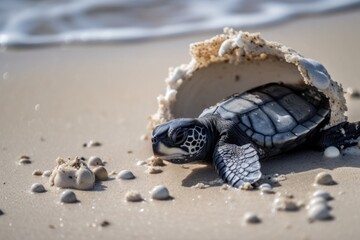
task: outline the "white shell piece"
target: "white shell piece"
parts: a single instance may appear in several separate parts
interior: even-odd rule
[[[286,84],[303,85],[311,85],[328,97],[331,110],[330,122],[327,127],[335,125],[348,119],[344,114],[347,109],[342,86],[333,80],[323,65],[312,59],[303,56],[295,50],[278,43],[268,41],[262,38],[259,33],[238,32],[232,29],[226,28],[224,33],[204,41],[191,44],[190,49],[191,59],[189,64],[184,64],[174,68],[170,68],[169,76],[165,81],[167,85],[166,92],[158,97],[158,110],[151,118],[148,128],[152,129],[157,125],[175,118],[186,117],[197,117],[206,108],[212,106],[236,92],[240,93],[255,87],[272,82],[282,82]]]

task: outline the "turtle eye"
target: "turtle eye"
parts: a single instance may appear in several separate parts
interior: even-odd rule
[[[188,131],[181,129],[180,129],[176,131],[172,134],[172,141],[173,141],[175,145],[179,145],[183,143],[185,140],[187,136],[186,133]]]

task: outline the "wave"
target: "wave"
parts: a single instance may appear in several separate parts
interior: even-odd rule
[[[185,34],[202,32],[221,29],[225,27],[233,27],[239,29],[246,27],[262,26],[279,22],[298,16],[335,11],[360,5],[360,0],[307,0],[303,1],[289,0],[205,0],[166,0],[86,0],[74,0],[43,1],[35,0],[30,5],[28,1],[17,0],[15,5],[13,0],[3,0],[0,15],[4,16],[0,21],[0,45],[8,47],[29,47],[79,43],[125,42]]]

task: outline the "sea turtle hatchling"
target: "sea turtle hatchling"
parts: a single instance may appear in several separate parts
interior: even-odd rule
[[[308,146],[319,149],[323,149],[329,146],[344,147],[355,145],[360,134],[360,122],[353,123],[345,122],[324,130],[325,125],[329,122],[330,112],[328,100],[325,96],[311,87],[298,87],[277,83],[270,83],[250,90],[243,93],[234,95],[212,107],[204,110],[198,118],[193,119],[185,118],[175,119],[157,126],[153,131],[152,144],[154,155],[171,162],[180,164],[207,159],[212,160],[214,167],[222,179],[233,187],[240,187],[245,183],[255,183],[260,179],[261,175],[259,160],[268,158],[298,147]]]

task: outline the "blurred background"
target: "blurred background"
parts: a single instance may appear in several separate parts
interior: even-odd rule
[[[122,42],[203,32],[214,30],[218,31],[226,26],[241,29],[261,26],[284,22],[296,17],[300,17],[349,9],[360,6],[360,0],[246,0],[164,0],[1,0],[0,9],[0,44],[12,47],[39,46],[73,43]]]

